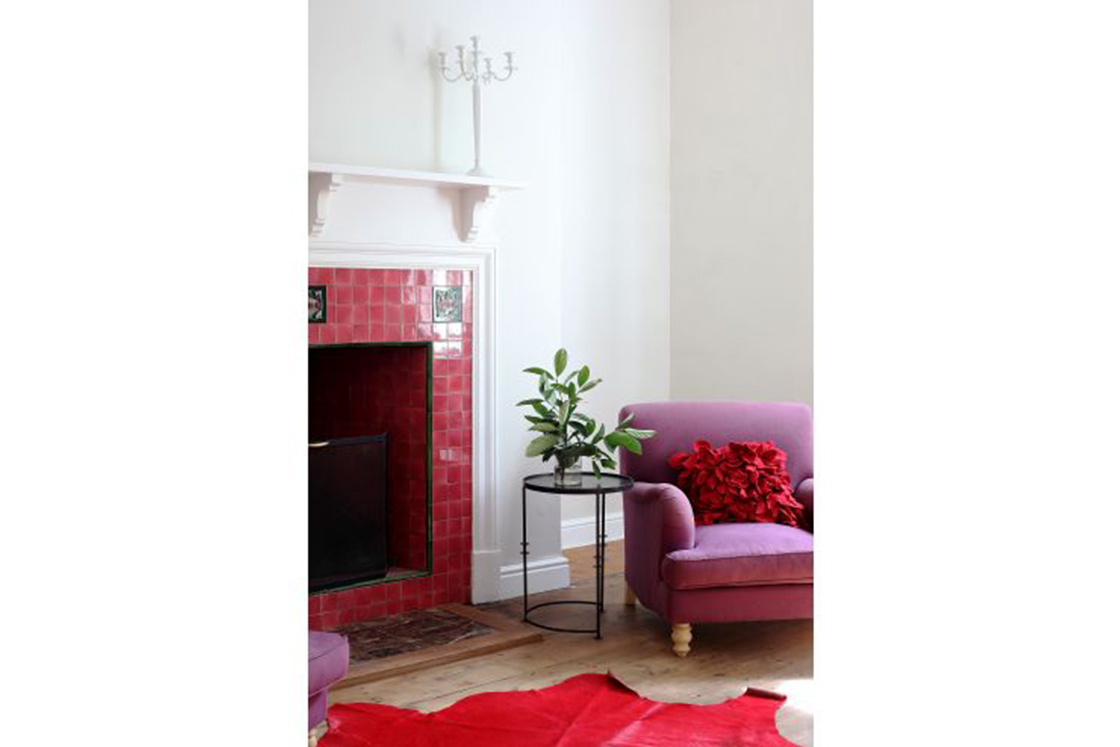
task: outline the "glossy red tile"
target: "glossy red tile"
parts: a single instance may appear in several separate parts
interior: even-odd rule
[[[309,598],[309,626],[322,629],[453,600],[467,601],[470,597],[470,503],[469,499],[470,429],[470,382],[471,324],[455,322],[441,326],[442,339],[433,341],[433,412],[442,414],[432,443],[434,462],[431,487],[432,547],[441,554],[430,561],[437,576],[369,585],[344,592],[314,595]],[[432,285],[463,284],[464,301],[472,302],[473,273],[461,271],[309,268],[309,284],[328,285],[328,324],[309,326],[308,343],[327,345],[348,342],[387,342],[429,340],[438,336],[431,320]],[[410,357],[407,348],[381,349],[397,351],[386,359],[393,362],[395,373],[362,381],[376,381],[393,406],[368,399],[352,413],[334,417],[324,428],[376,429],[386,422],[396,445],[392,467],[400,473],[401,492],[390,497],[405,522],[390,531],[390,541],[410,549],[400,555],[419,568],[427,564],[428,494],[426,465],[427,419],[426,364],[423,357]]]
[[[334,272],[333,268],[319,267],[309,267],[308,285],[331,285],[334,281]]]

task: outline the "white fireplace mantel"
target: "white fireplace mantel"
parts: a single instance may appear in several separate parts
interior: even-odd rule
[[[309,168],[309,236],[314,239],[326,238],[334,204],[345,185],[380,185],[434,189],[450,197],[450,218],[454,221],[458,239],[466,243],[476,242],[486,231],[500,191],[524,189],[526,184],[522,182],[487,177],[328,163],[310,163]]]
[[[472,602],[492,602],[501,596],[502,573],[499,537],[496,437],[496,356],[497,238],[489,219],[499,192],[524,188],[524,183],[483,177],[316,163],[309,165],[309,265],[327,267],[409,268],[462,268],[475,272],[472,396]]]

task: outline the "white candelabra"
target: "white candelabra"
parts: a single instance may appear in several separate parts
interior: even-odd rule
[[[471,36],[471,52],[465,52],[465,45],[457,45],[458,71],[452,74],[452,69],[447,66],[447,55],[443,52],[439,52],[440,71],[444,79],[451,83],[462,80],[472,82],[474,135],[474,166],[468,173],[472,175],[486,175],[480,165],[481,151],[481,85],[508,80],[516,68],[513,64],[513,53],[508,51],[504,53],[506,60],[504,75],[493,72],[491,58],[482,56],[478,36]]]

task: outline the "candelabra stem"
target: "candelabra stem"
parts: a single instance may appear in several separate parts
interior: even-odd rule
[[[481,167],[481,130],[482,126],[481,97],[481,86],[477,75],[472,83],[473,105],[474,141],[474,166],[469,173],[471,175],[482,176],[486,174]]]

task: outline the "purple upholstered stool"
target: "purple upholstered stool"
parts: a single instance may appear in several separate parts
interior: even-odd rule
[[[341,635],[327,632],[309,631],[308,667],[309,715],[309,732],[325,720],[327,707],[327,694],[330,686],[344,677],[347,673],[349,660],[349,647],[347,639]]]

